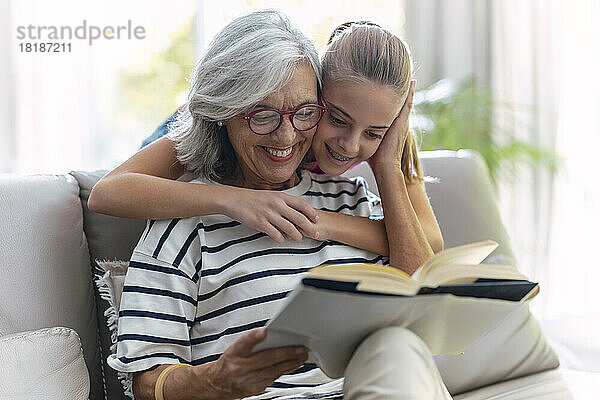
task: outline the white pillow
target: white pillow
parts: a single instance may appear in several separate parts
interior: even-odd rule
[[[538,322],[531,313],[527,306],[509,315],[500,325],[477,342],[462,355],[450,356],[438,356],[434,357],[441,375],[449,391],[453,395],[503,381],[555,368],[559,365],[558,357],[547,341]]]
[[[2,368],[0,383],[0,398],[4,400],[62,400],[66,399],[81,400],[88,399],[90,388],[90,382],[87,368],[83,357],[83,353],[79,336],[73,329],[62,327],[54,327],[0,337],[0,364]]]

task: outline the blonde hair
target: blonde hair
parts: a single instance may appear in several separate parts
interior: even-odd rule
[[[408,45],[399,37],[375,24],[365,21],[344,23],[336,28],[329,39],[328,46],[322,59],[323,77],[322,82],[340,81],[373,82],[386,86],[398,94],[403,105],[408,95],[412,73],[412,61]],[[418,150],[414,135],[410,130],[407,136],[402,155],[401,168],[408,183],[424,181],[422,168],[418,156]]]

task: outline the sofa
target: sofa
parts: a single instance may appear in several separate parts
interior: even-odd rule
[[[107,171],[74,171],[64,175],[0,175],[0,352],[0,399],[110,399],[125,399],[121,383],[106,362],[114,338],[107,327],[106,301],[101,298],[94,282],[100,272],[95,260],[128,260],[145,225],[145,221],[107,216],[88,211],[87,202],[91,188]],[[543,334],[539,323],[528,311],[524,314],[514,315],[460,356],[435,356],[444,380],[455,399],[592,399],[599,394],[600,368],[595,363],[595,354],[600,355],[600,351],[594,343],[586,350],[591,362],[558,366],[560,357],[551,346],[565,350],[570,360],[577,359],[576,349],[563,340],[554,341]],[[492,263],[516,263],[496,206],[494,190],[489,180],[483,159],[472,150],[420,152],[426,176],[430,176],[426,186],[447,247],[485,239],[493,239],[501,245],[484,261]],[[364,176],[373,192],[378,190],[368,164],[363,163],[346,174]]]

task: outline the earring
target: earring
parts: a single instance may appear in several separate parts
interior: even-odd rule
[[[222,127],[224,125],[222,121],[217,121],[217,125],[220,127]]]

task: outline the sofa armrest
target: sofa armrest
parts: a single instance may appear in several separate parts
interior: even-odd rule
[[[43,329],[0,337],[0,365],[2,369],[2,379],[0,379],[0,398],[7,400],[27,399],[62,400],[72,400],[88,399],[90,387],[90,382],[79,338],[76,332],[69,328],[57,327]]]

